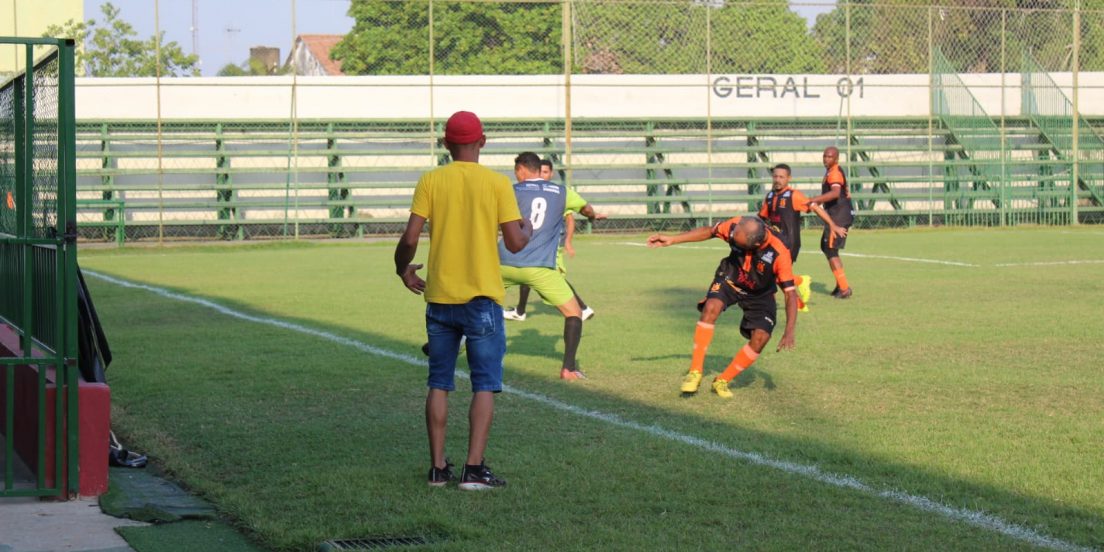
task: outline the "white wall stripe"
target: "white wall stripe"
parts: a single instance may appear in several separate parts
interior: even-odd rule
[[[809,478],[819,482],[842,488],[850,489],[939,515],[951,520],[968,524],[1037,546],[1056,550],[1076,552],[1093,552],[1093,548],[1081,546],[1040,533],[1030,528],[1018,525],[984,512],[950,506],[926,497],[895,490],[873,487],[851,476],[822,471],[820,467],[775,459],[759,453],[742,451],[722,444],[654,425],[645,425],[614,414],[583,408],[540,394],[506,385],[504,391],[558,410],[604,422],[608,424],[641,432],[758,465]],[[143,290],[172,300],[199,305],[234,318],[281,328],[316,337],[353,348],[359,351],[417,366],[425,366],[426,359],[375,347],[369,344],[320,330],[274,318],[250,315],[198,297],[177,293],[158,287],[136,283],[85,269],[84,275],[126,288]],[[469,376],[459,369],[456,373],[464,379]]]

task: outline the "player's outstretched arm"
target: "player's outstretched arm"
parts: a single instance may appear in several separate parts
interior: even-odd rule
[[[784,291],[786,316],[786,323],[785,330],[778,346],[777,351],[793,349],[795,346],[795,331],[798,308],[797,305],[797,295],[794,287]]]
[[[575,231],[575,220],[572,212],[565,213],[564,230],[564,252],[572,259],[575,255],[575,251],[573,245],[573,238]]]
[[[810,203],[810,210],[814,212],[825,224],[832,234],[839,238],[843,238],[847,236],[847,229],[836,225],[824,209],[819,205],[814,203]]]
[[[606,214],[597,212],[591,204],[587,203],[579,212],[588,219],[592,223],[596,220],[604,220],[608,217]]]
[[[669,236],[662,234],[655,234],[649,237],[647,241],[647,245],[652,248],[665,247],[681,243],[698,242],[707,240],[712,237],[713,227],[706,226],[697,228],[684,233],[673,236]]]
[[[412,213],[409,218],[407,226],[396,247],[394,258],[397,274],[402,280],[405,287],[415,294],[420,294],[424,292],[426,284],[424,280],[415,272],[423,266],[420,264],[410,264],[416,254],[419,238],[427,219]]]

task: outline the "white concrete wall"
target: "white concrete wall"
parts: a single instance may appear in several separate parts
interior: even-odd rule
[[[573,117],[657,118],[662,117],[808,117],[927,116],[929,109],[928,74],[851,76],[850,80],[841,75],[713,75],[577,75],[572,77],[571,102]],[[472,110],[485,118],[559,118],[565,116],[565,90],[562,76],[441,76],[431,79],[427,76],[395,76],[387,77],[298,77],[296,114],[303,119],[409,119],[444,118],[458,109]],[[166,119],[285,119],[292,113],[291,76],[243,78],[163,78],[160,88],[160,115]],[[152,78],[83,78],[77,80],[77,119],[152,119],[158,116],[157,88]],[[1011,117],[1020,114],[1020,74],[1005,74],[1003,92],[1001,74],[963,75],[963,80],[992,117],[1003,114]],[[1083,114],[1104,117],[1104,73],[1080,73],[1080,105]],[[1070,72],[1051,74],[1070,96],[1072,80]]]

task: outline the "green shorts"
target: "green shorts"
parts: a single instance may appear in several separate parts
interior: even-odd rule
[[[505,287],[508,288],[519,285],[528,285],[540,295],[545,302],[558,307],[564,305],[573,299],[574,295],[564,276],[559,270],[545,267],[520,267],[500,266],[500,270]]]
[[[556,267],[560,273],[566,276],[566,267],[564,253],[564,249],[562,246],[558,248],[556,259]]]

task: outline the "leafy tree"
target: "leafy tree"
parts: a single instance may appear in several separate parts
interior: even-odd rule
[[[804,19],[789,10],[786,1],[762,2],[709,0],[679,2],[578,1],[573,4],[573,70],[588,73],[702,73],[706,72],[707,16],[712,27],[713,67],[714,72],[814,72],[826,66],[821,50],[806,32]],[[553,74],[562,72],[562,5],[522,2],[433,2],[434,72],[440,74]],[[348,14],[356,21],[354,28],[333,51],[334,58],[342,61],[344,72],[351,74],[425,74],[429,72],[429,2],[422,0],[395,1],[353,0]]]
[[[560,6],[553,4],[523,3],[433,2],[434,72],[438,74],[539,74],[560,72]],[[430,3],[422,0],[392,1],[370,0],[353,0],[348,13],[356,22],[353,29],[332,51],[333,59],[342,61],[342,71],[348,74],[429,74],[429,29]]]
[[[1002,24],[1004,29],[1004,69],[1017,72],[1021,66],[1021,52],[1026,50],[1050,70],[1070,70],[1072,43],[1072,17],[1069,9],[1075,0],[960,0],[956,2],[918,2],[914,0],[852,0],[850,4],[851,71],[855,73],[926,73],[929,69],[928,25],[930,20],[932,42],[961,72],[998,72],[1002,66]],[[824,47],[829,70],[840,73],[846,70],[847,7],[841,6],[818,18],[812,34]],[[1082,21],[1083,67],[1095,63],[1098,68],[1104,60],[1104,18],[1087,12]],[[1104,5],[1100,0],[1084,0],[1083,8]]]
[[[160,65],[160,72],[162,76],[199,75],[198,57],[184,53],[178,42],[164,42],[164,32],[141,41],[132,25],[120,18],[120,10],[110,3],[101,5],[104,23],[98,24],[93,18],[83,22],[71,20],[60,26],[54,25],[47,29],[43,36],[74,38],[80,46],[77,53],[76,66],[86,75],[100,77],[121,77],[156,76]],[[160,45],[160,60],[156,54]]]

